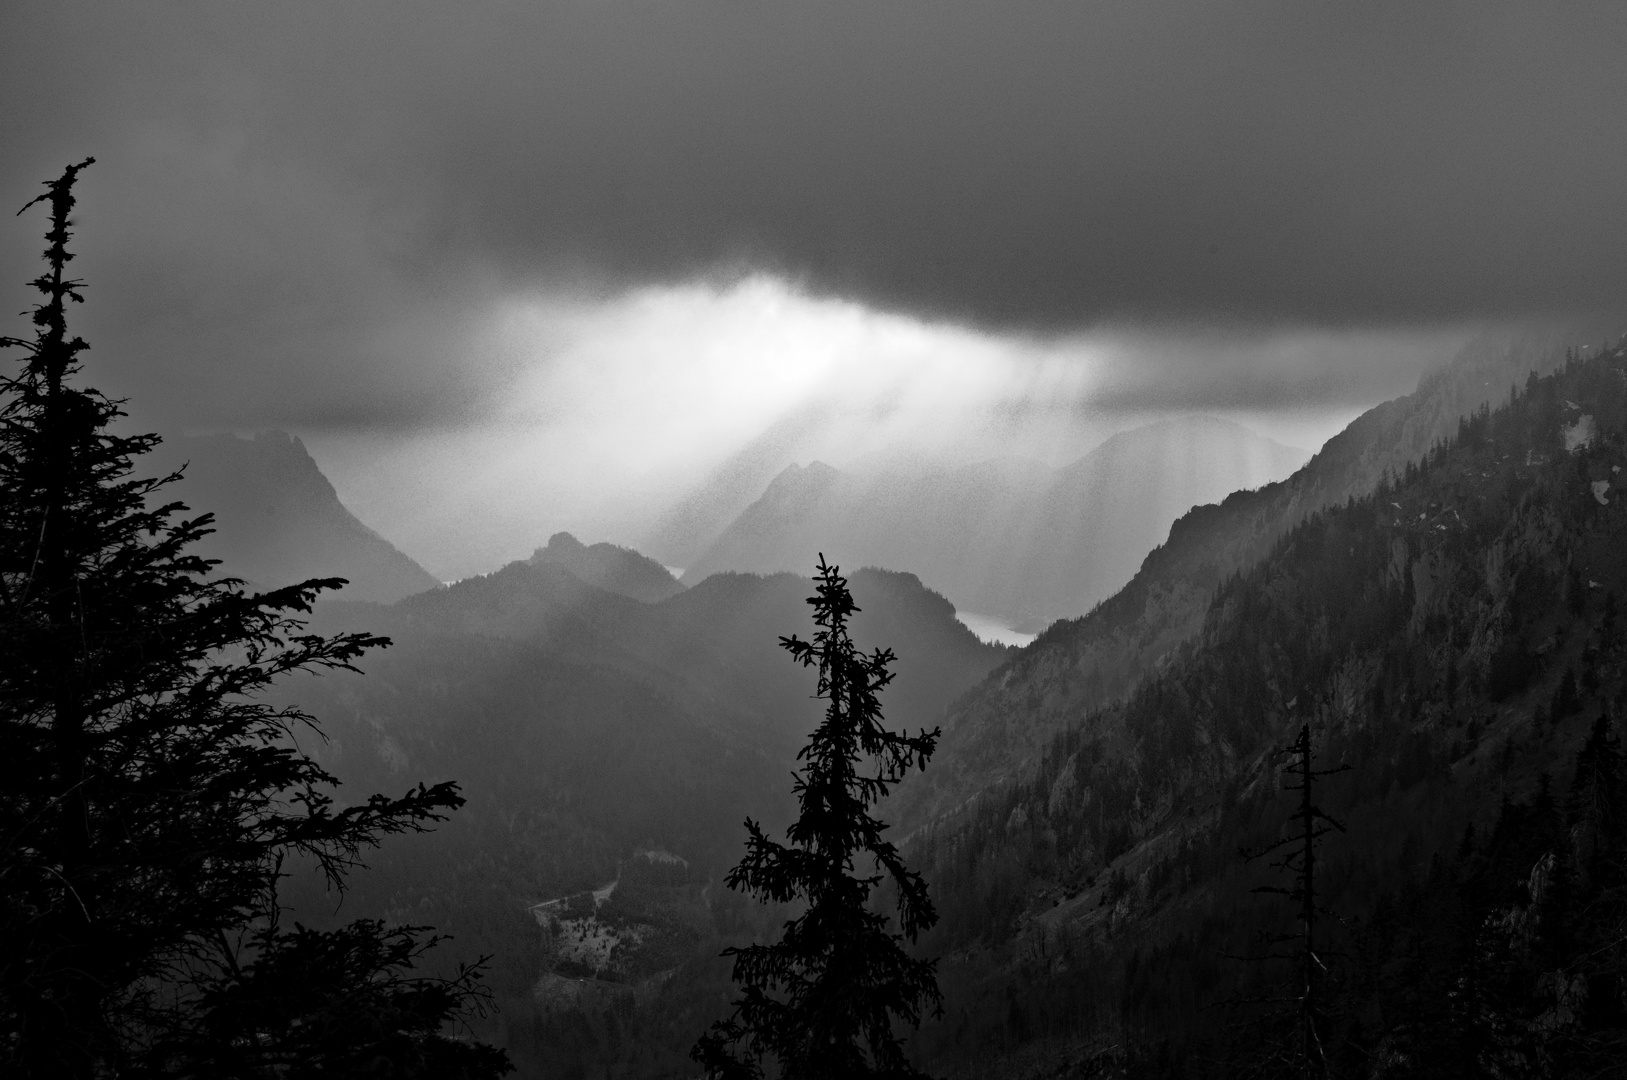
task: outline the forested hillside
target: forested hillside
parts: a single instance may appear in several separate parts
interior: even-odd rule
[[[1566,336],[1548,333],[1514,337],[1493,334],[1467,347],[1442,370],[1422,380],[1415,393],[1380,405],[1361,415],[1289,479],[1251,491],[1236,492],[1219,503],[1197,507],[1175,522],[1166,541],[1151,552],[1129,584],[1084,616],[1055,623],[993,679],[980,686],[951,718],[934,768],[903,787],[890,812],[911,829],[952,808],[982,789],[1012,779],[1035,762],[1051,738],[1087,713],[1122,698],[1178,646],[1200,632],[1216,588],[1229,576],[1257,564],[1288,531],[1316,510],[1369,494],[1382,478],[1425,456],[1435,443],[1454,434],[1460,418],[1508,396],[1531,372],[1546,373],[1564,361]]]
[[[939,957],[950,1011],[914,1044],[921,1061],[944,1075],[1021,1075],[1121,1065],[1164,1076],[1237,1055],[1227,1031],[1271,1029],[1269,1009],[1228,1013],[1225,1000],[1265,996],[1277,975],[1271,965],[1229,960],[1292,918],[1247,890],[1273,879],[1235,853],[1273,840],[1288,807],[1270,749],[1288,739],[1287,702],[1311,703],[1321,761],[1353,768],[1327,781],[1323,800],[1351,831],[1327,842],[1323,898],[1349,926],[1336,951],[1363,959],[1337,977],[1340,1053],[1419,1063],[1448,1052],[1393,1025],[1394,952],[1417,945],[1421,889],[1471,898],[1470,922],[1512,916],[1520,896],[1486,887],[1539,847],[1577,800],[1571,774],[1603,703],[1619,693],[1610,611],[1623,580],[1615,543],[1624,394],[1620,354],[1573,361],[1556,377],[1501,381],[1511,370],[1550,365],[1541,353],[1470,352],[1411,396],[1367,413],[1291,480],[1187,514],[1123,593],[1019,653],[980,644],[914,575],[867,570],[853,574],[859,644],[897,647],[899,677],[883,699],[890,724],[916,729],[948,717],[944,751],[885,813],[904,824],[944,920],[921,947]],[[317,629],[370,628],[397,641],[359,676],[332,677],[289,689],[324,715],[331,737],[322,760],[356,789],[387,788],[397,776],[458,777],[470,804],[441,830],[378,851],[344,908],[440,926],[457,936],[448,958],[490,954],[501,1011],[488,1030],[534,1076],[605,1067],[618,1076],[684,1075],[686,1047],[728,1000],[719,947],[763,938],[781,915],[745,904],[718,885],[750,813],[773,830],[787,819],[794,747],[816,717],[807,674],[785,663],[776,641],[805,622],[805,578],[719,573],[686,590],[638,553],[556,537],[531,560],[387,605],[335,602],[318,610]],[[1508,404],[1447,425],[1447,413],[1497,380]],[[1530,950],[1509,939],[1507,980],[1539,978]],[[318,920],[332,901],[298,885],[288,902]],[[1585,760],[1612,762],[1610,729],[1599,730]],[[1479,947],[1473,935],[1426,944],[1462,956]],[[1506,1008],[1501,1030],[1528,1030],[1532,1017]]]
[[[790,777],[797,749],[820,715],[813,674],[788,661],[778,637],[809,631],[807,578],[722,573],[655,604],[588,585],[555,559],[535,559],[386,605],[338,602],[319,608],[314,626],[327,631],[362,625],[393,637],[394,646],[360,664],[363,672],[292,682],[285,692],[322,715],[328,740],[309,749],[352,790],[392,790],[407,778],[456,779],[469,803],[432,834],[393,841],[368,858],[370,873],[355,877],[341,912],[436,926],[455,936],[441,962],[492,956],[491,984],[502,1007],[484,1033],[509,1049],[527,1076],[546,1076],[611,1062],[650,1076],[685,1067],[687,1050],[726,998],[727,972],[713,962],[722,945],[769,933],[775,918],[722,888],[721,873],[738,858],[747,814],[778,831],[793,813]],[[995,667],[1010,650],[984,644],[955,619],[953,606],[908,574],[860,569],[849,580],[862,610],[853,620],[854,637],[864,648],[892,644],[900,654],[886,699],[890,723],[915,728],[937,725],[951,701]],[[328,920],[336,900],[303,875],[290,883],[286,902],[303,921]]]
[[[1259,1001],[1295,993],[1284,964],[1257,960],[1262,937],[1294,930],[1294,908],[1251,888],[1292,884],[1238,855],[1280,838],[1291,808],[1278,753],[1302,720],[1311,726],[1320,767],[1350,766],[1320,781],[1319,803],[1348,830],[1323,839],[1317,890],[1326,908],[1327,1053],[1341,1076],[1594,1076],[1627,1053],[1627,789],[1620,748],[1627,654],[1620,600],[1627,576],[1627,348],[1619,346],[1523,382],[1495,411],[1483,407],[1365,497],[1336,497],[1325,466],[1351,445],[1331,446],[1293,488],[1229,502],[1211,516],[1238,519],[1247,505],[1297,497],[1323,506],[1271,543],[1265,559],[1239,574],[1208,562],[1219,580],[1192,636],[1172,647],[1124,701],[1090,708],[1078,667],[1049,659],[1091,625],[1059,628],[978,691],[1053,720],[1042,753],[1010,783],[990,787],[916,835],[912,855],[932,883],[944,920],[925,950],[941,955],[949,1012],[918,1044],[924,1059],[953,1076],[1089,1075],[1122,1064],[1138,1075],[1224,1075],[1251,1062],[1271,1074],[1272,1050],[1295,1023]],[[1179,535],[1148,564],[1191,557]],[[1236,542],[1271,535],[1263,514]],[[977,703],[959,721],[978,723]]]

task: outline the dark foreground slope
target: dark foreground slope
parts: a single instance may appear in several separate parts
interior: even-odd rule
[[[1197,507],[1175,522],[1165,543],[1152,551],[1128,585],[1081,618],[1057,622],[958,707],[933,768],[906,784],[890,809],[895,818],[915,828],[989,786],[1016,778],[1033,763],[1052,737],[1089,712],[1121,698],[1180,645],[1200,631],[1216,587],[1229,576],[1259,562],[1285,533],[1313,512],[1371,492],[1383,476],[1421,458],[1436,441],[1454,434],[1460,418],[1489,403],[1507,401],[1510,390],[1533,372],[1548,372],[1564,360],[1567,337],[1556,332],[1522,336],[1492,335],[1468,347],[1445,368],[1422,381],[1415,393],[1372,408],[1334,438],[1306,465],[1287,480],[1229,496],[1222,503]]]
[[[1286,969],[1235,958],[1261,952],[1260,936],[1293,931],[1292,909],[1253,887],[1290,884],[1237,854],[1278,838],[1290,808],[1274,749],[1292,737],[1291,699],[1310,721],[1325,766],[1351,766],[1322,784],[1321,803],[1349,829],[1324,841],[1319,891],[1327,906],[1323,959],[1329,970],[1328,1049],[1344,1076],[1603,1076],[1627,1058],[1627,786],[1619,750],[1627,668],[1627,350],[1621,347],[1525,384],[1512,404],[1461,423],[1453,437],[1368,495],[1328,505],[1280,537],[1252,570],[1222,575],[1199,625],[1123,702],[1066,718],[1021,781],[989,789],[916,837],[911,851],[934,890],[944,921],[925,948],[942,956],[949,1012],[918,1044],[924,1059],[950,1076],[1133,1075],[1219,1076],[1260,1065],[1293,1025],[1269,1005],[1226,1007],[1225,1003],[1295,996]],[[1003,678],[1028,677],[1018,663]]]

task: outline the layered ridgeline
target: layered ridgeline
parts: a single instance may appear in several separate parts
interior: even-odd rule
[[[343,577],[350,581],[341,594],[350,599],[390,602],[440,585],[421,566],[357,519],[342,503],[299,439],[280,432],[268,432],[246,439],[229,434],[168,438],[141,464],[154,472],[169,472],[186,466],[181,482],[164,489],[165,498],[181,500],[196,511],[215,514],[215,532],[197,545],[200,556],[222,560],[221,571],[263,588],[278,587],[314,577]]]
[[[687,1049],[728,1001],[727,970],[712,963],[724,944],[772,930],[773,913],[757,911],[721,886],[721,874],[740,857],[747,814],[778,832],[789,819],[795,754],[820,716],[812,672],[792,664],[776,643],[781,635],[811,633],[806,576],[721,574],[654,603],[588,584],[570,566],[613,584],[644,580],[649,568],[636,553],[557,536],[535,558],[388,605],[336,602],[318,609],[319,629],[362,627],[393,637],[392,647],[364,660],[365,673],[306,680],[286,691],[321,717],[330,740],[315,752],[353,790],[389,789],[411,777],[458,780],[469,803],[432,835],[395,840],[367,858],[372,872],[356,877],[343,911],[433,924],[456,936],[447,957],[491,955],[503,1012],[489,1035],[510,1048],[526,1075],[571,1075],[607,1062],[644,1063],[633,1075],[684,1074]],[[939,724],[950,702],[990,672],[1010,651],[983,643],[956,620],[953,606],[908,574],[861,569],[850,576],[862,612],[851,623],[858,643],[897,650],[896,679],[883,695],[890,723],[915,729]],[[305,883],[287,898],[301,919],[323,919],[333,904]]]
[[[1361,415],[1290,478],[1252,491],[1236,491],[1219,503],[1196,507],[1174,523],[1165,542],[1151,551],[1127,586],[1085,615],[1053,624],[994,678],[973,692],[952,717],[931,771],[913,779],[896,796],[891,813],[913,827],[955,807],[975,793],[1019,776],[1059,731],[1091,711],[1121,698],[1178,646],[1198,633],[1217,586],[1230,575],[1256,564],[1286,532],[1315,511],[1371,492],[1385,474],[1398,473],[1456,431],[1459,419],[1494,401],[1504,401],[1532,372],[1548,372],[1564,361],[1572,336],[1553,332],[1489,335],[1468,346],[1440,370],[1423,379],[1415,393],[1382,404]]]
[[[847,563],[909,569],[964,608],[1019,624],[1044,625],[1055,618],[1080,614],[1127,582],[1146,554],[1166,536],[1171,522],[1195,505],[1212,502],[1234,491],[1281,479],[1303,463],[1307,456],[1219,418],[1196,416],[1149,425],[1115,435],[1079,460],[1058,470],[1034,461],[1002,459],[955,467],[890,464],[843,472],[819,462],[787,468],[684,572],[690,584],[720,570],[771,572],[806,565],[819,551]]]
[[[1620,754],[1627,670],[1627,347],[1617,347],[1543,378],[1523,379],[1513,402],[1454,424],[1452,436],[1360,497],[1348,497],[1325,455],[1284,491],[1262,492],[1194,516],[1149,567],[1204,558],[1211,570],[1195,627],[1122,702],[1091,705],[1091,619],[1055,630],[989,679],[955,721],[984,745],[1020,760],[999,731],[1035,726],[1049,734],[1013,782],[986,788],[913,838],[912,858],[932,885],[944,922],[925,948],[942,956],[949,1012],[919,1043],[927,1062],[951,1076],[1083,1075],[1132,1058],[1150,1075],[1232,1075],[1278,1041],[1297,1047],[1293,1015],[1223,1003],[1295,999],[1291,969],[1243,960],[1273,934],[1294,933],[1294,906],[1251,889],[1294,884],[1237,854],[1281,837],[1295,800],[1282,790],[1282,747],[1308,718],[1322,767],[1351,766],[1319,784],[1317,802],[1349,829],[1324,839],[1316,888],[1324,904],[1325,1044],[1337,1076],[1608,1075],[1627,1055],[1627,771]],[[1364,419],[1331,451],[1358,462],[1351,443],[1375,427],[1399,433],[1429,405],[1417,397]],[[1223,521],[1261,517],[1293,495],[1321,509],[1275,536],[1269,519],[1220,530]],[[1220,540],[1202,556],[1182,545],[1205,523]],[[1234,568],[1254,542],[1266,553],[1242,574]],[[1155,603],[1147,587],[1126,627]]]

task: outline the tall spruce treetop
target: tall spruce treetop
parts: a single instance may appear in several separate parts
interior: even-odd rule
[[[920,875],[909,869],[869,809],[913,767],[922,768],[935,748],[940,729],[909,736],[884,729],[878,694],[893,678],[891,649],[861,653],[848,634],[848,619],[858,611],[844,578],[820,556],[812,605],[818,630],[810,643],[793,636],[779,642],[800,665],[818,668],[818,696],[828,700],[825,717],[797,758],[805,765],[793,781],[801,812],[782,845],[770,839],[748,818],[747,854],[726,878],[729,886],[767,902],[801,905],[803,912],[786,923],[779,943],[727,949],[735,958],[733,977],[743,990],[729,1019],[718,1022],[691,1053],[715,1080],[761,1077],[764,1057],[774,1059],[784,1080],[831,1080],[854,1077],[922,1078],[906,1060],[894,1020],[917,1026],[925,1008],[942,1011],[934,961],[912,958],[903,946],[938,919]],[[888,917],[869,906],[871,892],[886,881],[896,890],[899,932],[888,929]],[[863,860],[873,872],[863,874],[856,864]]]
[[[329,933],[281,928],[275,893],[286,857],[311,859],[338,885],[361,851],[389,833],[420,830],[463,802],[450,783],[340,806],[333,799],[334,778],[298,750],[294,737],[313,718],[261,700],[267,685],[292,671],[346,668],[385,639],[363,634],[305,635],[299,618],[334,578],[251,595],[190,550],[212,521],[160,500],[169,478],[137,479],[133,460],[157,444],[157,436],[114,434],[121,403],[75,383],[86,342],[68,332],[67,303],[81,301],[80,284],[67,275],[74,182],[88,159],[45,185],[50,222],[33,339],[0,339],[22,353],[20,370],[0,382],[0,1070],[24,1077],[350,1075],[388,1067],[394,1075],[497,1075],[508,1067],[500,1051],[444,1036],[441,1027],[479,992],[472,970],[450,979],[413,977],[412,961],[434,941],[418,930],[362,921]]]

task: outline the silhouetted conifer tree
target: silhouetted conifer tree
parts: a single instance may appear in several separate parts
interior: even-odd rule
[[[74,182],[88,159],[46,185],[50,222],[33,339],[3,339],[23,351],[21,371],[0,383],[0,945],[0,1072],[21,1077],[495,1076],[508,1069],[501,1051],[442,1035],[443,1025],[480,994],[471,969],[450,980],[413,976],[413,960],[434,942],[420,930],[363,921],[330,933],[282,926],[275,901],[285,856],[308,857],[338,885],[361,851],[386,834],[421,830],[463,801],[450,783],[338,806],[330,793],[335,780],[294,745],[294,732],[315,722],[297,709],[275,709],[260,697],[273,680],[298,670],[344,669],[385,639],[356,633],[327,638],[302,633],[299,617],[333,578],[251,595],[190,550],[212,519],[180,517],[180,504],[157,505],[168,481],[133,478],[133,459],[154,447],[157,436],[113,434],[121,403],[73,383],[86,342],[67,331],[66,303],[80,300],[80,283],[66,276]]]
[[[907,1061],[894,1027],[896,1019],[916,1026],[924,1009],[941,1010],[934,962],[911,957],[903,946],[937,921],[921,875],[909,870],[869,809],[913,767],[923,767],[941,733],[936,729],[912,737],[886,730],[877,694],[893,679],[891,649],[861,653],[849,637],[848,618],[858,610],[842,576],[820,556],[812,605],[818,630],[810,643],[793,636],[780,642],[798,663],[818,669],[818,696],[828,700],[825,717],[797,758],[805,764],[793,783],[801,811],[782,845],[770,839],[748,818],[747,855],[728,875],[728,885],[767,902],[802,904],[802,912],[787,923],[779,943],[726,950],[735,957],[733,977],[743,989],[730,1019],[718,1023],[697,1044],[691,1056],[718,1080],[761,1077],[764,1057],[774,1059],[784,1080],[837,1080],[854,1077],[922,1078]],[[885,882],[896,888],[899,932],[889,930],[887,917],[869,907],[871,892]],[[856,862],[872,861],[873,873],[864,873]]]

